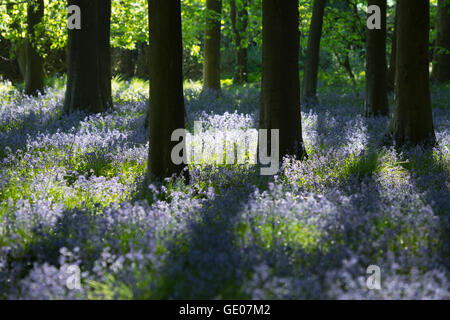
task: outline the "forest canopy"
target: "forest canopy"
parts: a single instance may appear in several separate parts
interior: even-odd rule
[[[361,58],[364,54],[367,2],[359,0],[329,0],[325,10],[323,25],[323,34],[321,42],[321,65],[330,76],[323,81],[337,81],[337,75],[342,75],[344,79],[353,81],[355,77],[363,77],[364,67],[361,63]],[[148,44],[148,0],[113,0],[111,19],[111,46],[120,50],[140,51],[139,49]],[[67,43],[67,0],[44,0],[45,13],[41,22],[36,26],[33,43],[41,56],[45,57],[50,56],[46,72],[50,74],[58,71],[62,73],[64,69],[62,56]],[[204,43],[205,18],[206,13],[205,0],[181,0],[182,16],[183,46],[186,78],[200,79],[203,59],[202,50]],[[257,80],[261,64],[262,22],[261,1],[236,0],[236,4],[239,9],[245,5],[248,13],[248,20],[239,45],[249,49],[249,70],[253,80]],[[26,16],[27,1],[4,1],[0,7],[0,31],[3,38],[9,42],[11,50],[1,53],[4,58],[17,57],[17,48],[26,37]],[[233,33],[230,1],[224,1],[221,18],[223,60],[221,61],[222,73],[225,78],[233,78],[235,63],[233,56]],[[299,5],[301,41],[300,70],[304,64],[308,40],[309,25],[312,16],[313,0],[300,0]],[[388,0],[388,38],[392,39],[394,27],[395,10],[394,1]],[[437,8],[437,0],[431,0],[431,20],[436,22]],[[431,26],[430,48],[433,49],[436,37],[436,26],[433,22]],[[392,41],[387,42],[389,52]],[[12,74],[11,77],[19,77]],[[121,63],[117,60],[116,65]]]

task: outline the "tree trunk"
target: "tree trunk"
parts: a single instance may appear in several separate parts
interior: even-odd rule
[[[230,0],[232,28],[234,36],[234,40],[236,48],[236,69],[234,77],[234,83],[238,84],[243,83],[248,81],[248,68],[247,70],[248,51],[247,46],[243,46],[242,42],[242,35],[246,32],[248,24],[248,13],[247,8],[248,4],[248,0],[242,0],[242,8],[237,8],[236,4],[236,0]]]
[[[183,92],[182,51],[181,6],[179,0],[149,0],[150,61],[150,95],[149,116],[150,138],[148,169],[148,179],[156,179],[161,180],[172,175],[181,173],[185,165],[175,165],[171,158],[172,149],[179,143],[171,141],[172,133],[177,129],[185,129],[184,117],[185,113]]]
[[[388,81],[388,93],[394,92],[395,86],[395,78],[396,66],[397,44],[397,27],[398,1],[396,4],[394,29],[392,41],[392,46],[389,65],[387,79],[388,77],[387,83]]]
[[[298,64],[299,58],[299,42],[300,38],[298,0],[263,0],[263,29],[262,34],[263,38],[262,59],[262,83],[260,119],[259,129],[279,129],[279,148],[281,157],[289,155],[302,159],[306,154],[303,144],[301,120],[299,68]],[[270,138],[267,150],[270,150]]]
[[[431,104],[429,81],[429,43],[430,21],[429,13],[430,5],[428,0],[399,0],[398,17],[397,52],[396,77],[396,100],[390,126],[394,141],[399,145],[408,144],[434,144],[435,140]]]
[[[206,0],[206,25],[204,51],[204,72],[203,76],[204,84],[204,89],[211,89],[216,91],[220,91],[220,52],[221,30],[221,19],[220,19],[222,7],[222,0]]]
[[[435,61],[432,75],[435,80],[440,83],[450,82],[450,2],[443,0],[439,0],[438,5],[438,14],[437,31],[436,46],[434,54],[434,59]]]
[[[353,83],[353,84],[356,88],[356,78],[351,66],[349,53],[346,53],[345,57],[342,63],[341,64],[344,68],[348,74],[349,78]]]
[[[389,113],[387,89],[387,73],[386,50],[386,43],[387,25],[386,21],[387,17],[387,0],[369,0],[367,5],[377,5],[381,10],[381,29],[367,29],[366,52],[366,116],[387,116]]]
[[[303,81],[302,100],[310,100],[315,101],[316,99],[317,81],[319,64],[320,44],[322,33],[323,20],[326,0],[315,0],[314,2],[313,13],[310,28],[308,43]]]
[[[150,48],[149,44],[145,43],[138,43],[137,46],[137,54],[136,69],[136,73],[135,73],[137,77],[148,80],[150,67],[149,59],[150,53],[149,55]]]
[[[339,65],[343,67],[348,74],[349,78],[353,83],[353,84],[355,88],[357,84],[356,82],[356,78],[353,72],[352,67],[350,61],[349,51],[351,50],[351,45],[347,43],[346,47],[347,53],[346,51],[345,55],[343,59],[341,59],[338,52],[334,51],[333,52],[333,53],[337,60]]]
[[[4,79],[8,79],[14,82],[21,82],[23,79],[23,75],[20,70],[16,59],[11,59],[10,56],[12,46],[10,41],[6,39],[0,34],[0,74]]]
[[[111,0],[100,1],[82,0],[69,0],[69,5],[78,5],[81,10],[81,30],[75,29],[69,30],[68,45],[68,61],[67,84],[64,106],[65,112],[72,112],[76,110],[83,110],[90,113],[95,113],[102,112],[112,106],[111,87],[111,64],[110,41],[110,32]]]
[[[112,75],[120,75],[120,76],[128,79],[133,77],[135,74],[135,51],[133,50],[118,48],[111,48],[112,66]]]
[[[26,57],[26,40],[24,40],[20,42],[20,43],[17,47],[16,51],[16,55],[19,68],[23,80],[25,80],[26,76],[26,68],[27,64]]]
[[[44,90],[44,78],[43,59],[37,51],[36,49],[35,28],[42,20],[44,15],[44,0],[35,0],[29,2],[27,8],[27,38],[24,45],[25,51],[25,72],[24,76],[25,80],[25,94],[30,95],[36,95]]]

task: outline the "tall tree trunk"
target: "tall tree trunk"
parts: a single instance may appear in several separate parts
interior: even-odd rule
[[[298,64],[299,58],[299,42],[300,38],[298,0],[263,0],[263,29],[262,34],[263,38],[262,59],[262,83],[260,119],[259,129],[279,129],[279,148],[281,157],[288,155],[295,156],[300,159],[306,156],[303,144],[301,120],[299,68]],[[271,142],[269,138],[269,146]]]
[[[397,19],[398,7],[398,3],[397,1],[395,11],[395,15],[394,30],[392,40],[392,46],[391,50],[390,61],[388,69],[387,81],[388,85],[388,93],[390,93],[394,91],[395,87],[395,80],[396,66],[397,44],[397,23],[398,17]]]
[[[17,62],[18,70],[20,74],[21,75],[17,77],[17,81],[20,82],[25,80],[26,70],[26,48],[25,44],[27,39],[23,39],[18,43],[14,47],[11,43],[11,50],[15,57]],[[7,3],[6,6],[6,13],[9,15],[13,15],[14,5],[13,3]],[[10,28],[13,29],[19,29],[20,27],[17,21],[13,21],[11,24]]]
[[[26,45],[27,41],[25,40],[23,41],[21,41],[17,47],[16,52],[15,52],[19,68],[19,70],[23,79],[24,81],[26,77],[26,68],[27,64],[26,55]]]
[[[434,54],[434,59],[435,61],[432,74],[433,78],[440,83],[450,82],[450,2],[447,0],[438,0],[438,12],[437,31],[436,46]]]
[[[343,60],[341,60],[338,53],[334,52],[334,54],[338,62],[345,70],[348,74],[349,78],[353,83],[354,86],[356,86],[356,78],[353,72],[352,67],[350,61],[350,57],[348,52],[344,54],[346,55],[345,56]],[[350,45],[347,45],[347,50],[350,50]]]
[[[309,100],[316,101],[317,82],[319,64],[320,44],[322,34],[323,20],[326,0],[314,0],[313,13],[309,32],[308,45],[303,80],[302,101]]]
[[[137,54],[136,67],[136,71],[135,75],[140,78],[148,80],[150,67],[149,60],[149,55],[150,47],[148,43],[138,43],[137,46]]]
[[[33,0],[28,2],[27,11],[27,38],[24,45],[25,51],[25,72],[24,76],[25,80],[25,93],[29,95],[36,95],[44,90],[44,78],[43,59],[37,51],[36,49],[35,28],[42,20],[44,15],[44,0]]]
[[[236,48],[236,69],[234,77],[234,83],[238,84],[243,83],[248,81],[248,72],[247,65],[248,55],[248,51],[247,47],[242,45],[242,35],[246,32],[248,24],[248,13],[247,8],[249,0],[237,0],[242,2],[242,8],[237,7],[236,0],[231,0],[230,3],[232,27],[234,36],[234,40]]]
[[[181,7],[179,0],[149,0],[150,62],[150,96],[149,115],[150,139],[148,169],[148,179],[156,179],[161,180],[174,174],[180,174],[185,166],[174,164],[171,158],[172,149],[179,143],[171,141],[172,133],[177,129],[185,129],[184,117],[185,113],[183,91],[182,54]]]
[[[396,77],[396,100],[390,126],[394,140],[398,145],[409,144],[435,144],[435,137],[432,114],[429,81],[429,43],[430,21],[429,13],[430,5],[428,0],[399,0],[398,17],[397,52]]]
[[[387,25],[386,21],[387,17],[387,0],[369,0],[367,5],[377,5],[381,10],[381,29],[367,29],[366,52],[366,116],[387,116],[389,112],[387,89],[387,73],[386,50],[386,43]]]
[[[65,112],[71,112],[77,110],[83,110],[87,112],[94,113],[103,112],[112,105],[111,88],[111,67],[110,34],[111,0],[98,1],[84,0],[69,0],[69,5],[78,5],[81,10],[81,30],[75,29],[69,30],[68,45],[68,61],[67,84],[64,106]]]
[[[111,48],[112,70],[112,76],[119,75],[125,78],[132,78],[135,74],[135,51],[133,50],[118,48]]]
[[[204,70],[203,75],[204,85],[204,89],[210,89],[219,91],[221,86],[220,81],[220,53],[221,31],[221,19],[220,19],[222,8],[222,0],[206,0],[206,28],[205,33],[204,56]]]
[[[23,77],[20,71],[18,66],[17,59],[11,59],[10,56],[12,46],[10,41],[6,39],[0,34],[0,76],[3,76],[4,79],[8,79],[14,82],[18,82],[22,81]]]

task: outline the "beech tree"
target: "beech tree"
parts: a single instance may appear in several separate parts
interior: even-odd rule
[[[220,81],[220,52],[221,30],[221,22],[222,0],[206,0],[206,25],[205,30],[204,53],[204,68],[203,73],[204,89],[210,89],[219,91],[221,86]]]
[[[394,140],[398,145],[409,144],[435,144],[435,137],[431,105],[429,77],[429,44],[430,18],[429,14],[430,4],[428,0],[398,0],[398,19],[397,48],[396,79],[396,86],[395,90],[396,100],[390,125],[390,130]]]
[[[94,113],[103,112],[112,105],[111,88],[111,64],[110,39],[111,0],[98,1],[84,0],[68,0],[69,5],[77,5],[81,10],[81,29],[69,29],[68,40],[68,60],[67,85],[64,106],[65,112],[71,112],[77,110],[81,110]]]
[[[386,22],[387,16],[387,0],[369,0],[368,3],[369,7],[374,5],[380,9],[381,27],[380,29],[375,28],[373,29],[367,28],[366,51],[366,100],[365,104],[366,110],[366,116],[376,116],[380,115],[387,116],[389,112],[387,90],[387,72],[386,49],[386,42],[387,26]]]
[[[44,78],[43,59],[36,49],[35,40],[35,28],[42,20],[44,16],[44,0],[33,0],[28,2],[27,13],[27,38],[24,43],[25,63],[24,69],[25,87],[25,93],[29,95],[35,95],[39,92],[42,92],[44,88]]]
[[[395,12],[395,18],[393,35],[392,40],[392,44],[389,64],[387,78],[387,84],[388,92],[390,93],[394,91],[395,87],[395,73],[396,69],[395,67],[396,63],[397,47],[397,18],[398,6],[398,2],[396,3]]]
[[[281,157],[289,155],[302,159],[306,154],[303,145],[301,119],[300,92],[299,65],[299,42],[300,38],[298,0],[263,0],[262,4],[263,10],[263,24],[262,65],[261,104],[259,124],[260,129],[279,129],[279,148]],[[266,150],[271,150],[270,146]],[[269,138],[269,146],[271,142]]]
[[[313,12],[308,40],[308,43],[303,81],[302,94],[303,100],[316,100],[317,82],[319,64],[320,44],[322,34],[323,20],[326,2],[326,0],[314,0]]]
[[[446,0],[439,0],[438,3],[437,34],[436,43],[436,48],[434,54],[434,61],[435,61],[432,74],[433,78],[440,83],[450,82],[450,1]]]
[[[171,153],[173,149],[180,142],[171,142],[172,133],[178,129],[184,129],[185,125],[184,120],[185,112],[183,90],[182,55],[181,10],[180,0],[149,0],[149,28],[150,50],[150,88],[149,123],[150,133],[148,171],[148,179],[156,179],[160,180],[182,172],[184,164],[177,165],[172,162]]]
[[[247,62],[248,58],[248,53],[247,46],[248,45],[244,44],[243,34],[244,36],[248,25],[249,17],[247,8],[249,4],[249,0],[230,0],[230,7],[231,19],[235,45],[236,49],[236,70],[234,76],[234,83],[238,84],[240,83],[247,82],[248,78]]]

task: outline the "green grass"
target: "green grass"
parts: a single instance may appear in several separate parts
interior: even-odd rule
[[[127,190],[126,195],[92,196],[90,190],[74,187],[79,175],[102,177],[109,179],[119,176],[119,182],[125,185],[131,185],[145,174],[147,163],[129,162],[120,162],[105,158],[101,149],[92,149],[89,153],[67,148],[46,147],[32,151],[40,155],[44,167],[31,169],[21,159],[5,168],[9,178],[8,182],[0,188],[0,217],[8,213],[8,201],[16,202],[24,198],[31,202],[51,198],[56,202],[62,202],[68,209],[87,208],[100,211],[111,204],[133,199],[134,190]],[[390,179],[396,179],[400,184],[410,174],[422,175],[433,171],[450,173],[450,163],[435,151],[426,154],[422,157],[405,160],[393,159],[382,149],[370,151],[361,155],[349,154],[343,159],[327,162],[314,169],[314,181],[309,181],[306,177],[300,176],[297,181],[288,181],[289,177],[280,177],[290,183],[296,183],[306,190],[315,191],[317,185],[341,184],[356,176],[360,181],[375,175]],[[237,239],[245,244],[248,238],[252,237],[259,246],[269,251],[280,244],[289,251],[301,251],[309,253],[325,252],[330,248],[318,246],[323,235],[314,225],[307,225],[294,220],[282,219],[275,220],[275,214],[273,219],[262,224],[258,221],[254,222],[256,229],[247,221],[241,223],[233,229]],[[140,280],[137,285],[143,292],[138,298],[168,297],[177,281],[184,281],[182,277],[172,279],[164,278],[158,279],[158,287],[152,291],[148,291],[148,283],[158,277],[151,269],[145,270],[136,270],[135,278]],[[91,289],[89,298],[124,299],[134,298],[130,288],[124,285],[120,286],[120,280],[110,276],[103,282],[93,282],[88,284]],[[115,77],[113,84],[115,102],[133,102],[137,92],[148,96],[148,81],[137,79],[125,81]],[[420,242],[436,240],[419,238],[417,231],[408,226],[400,226],[402,230],[401,234],[387,242],[387,249],[393,251],[410,250],[411,254],[417,253]],[[241,176],[237,174],[230,178],[225,176],[212,179],[205,177],[198,184],[203,191],[212,186],[220,197],[219,191],[225,186],[234,187],[241,185]],[[58,169],[69,170],[73,172],[64,177],[65,180],[49,184],[41,195],[33,190],[33,183],[39,180],[39,175],[50,175]],[[20,240],[0,237],[0,247],[20,241],[30,247],[37,239],[33,233],[22,231]],[[174,191],[186,191],[186,185],[170,180],[165,182],[167,193],[158,195],[158,200],[169,200]],[[387,216],[372,221],[378,233],[382,235],[397,223]],[[236,284],[231,283],[223,288],[223,298],[232,297],[246,298],[245,294],[238,291]],[[250,182],[262,191],[266,190],[271,178],[249,175]],[[132,230],[121,232],[121,245],[126,249],[139,235]],[[171,239],[179,244],[177,255],[188,254],[189,250],[181,235],[180,239]],[[0,96],[1,101],[6,101],[13,87],[8,84],[0,83],[0,94],[5,93],[5,97]],[[438,92],[443,97],[450,97],[450,85],[433,88],[434,95]],[[201,83],[188,81],[184,83],[185,89],[201,90]],[[48,83],[59,90],[63,89],[63,79],[52,79]],[[448,101],[443,98],[434,103],[434,107],[448,108]],[[227,79],[222,84],[232,90],[241,90],[240,86],[235,86]],[[311,158],[317,152],[324,152],[320,148],[309,146],[308,152]],[[245,172],[248,167],[233,165],[226,166],[238,172]],[[20,123],[11,123],[0,128],[6,132],[20,125]],[[99,128],[106,128],[106,124],[99,121],[94,124]],[[143,115],[126,113],[126,117],[133,118]],[[159,245],[158,251],[162,254],[168,249]],[[374,254],[374,261],[383,254],[379,252]],[[119,130],[128,130],[123,126],[113,126]],[[48,159],[53,158],[62,159],[56,163]],[[306,261],[297,261],[297,263],[309,263]],[[119,288],[113,291],[112,287]]]

